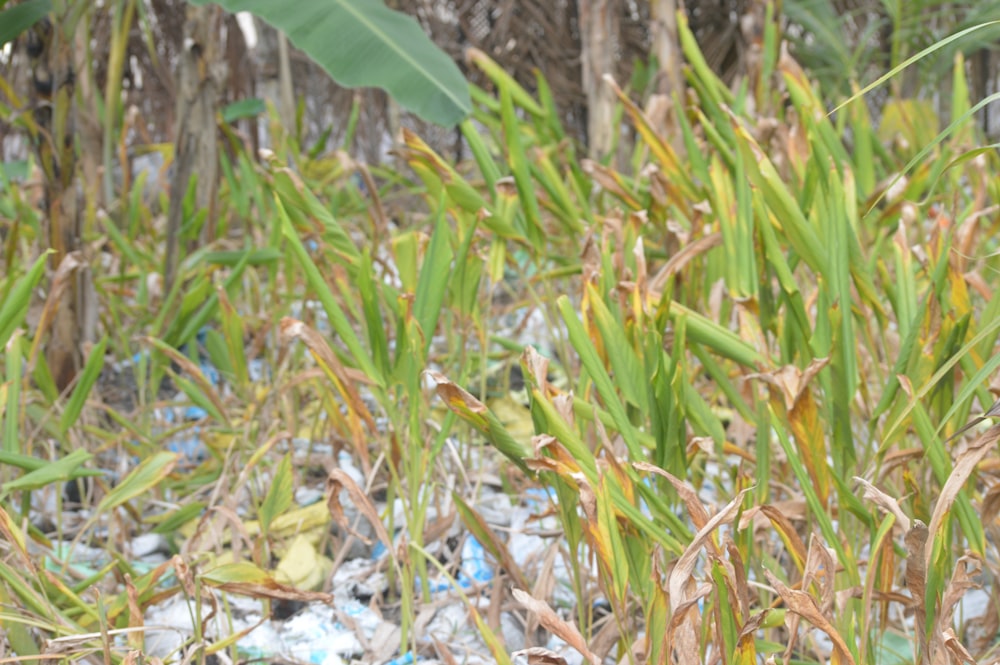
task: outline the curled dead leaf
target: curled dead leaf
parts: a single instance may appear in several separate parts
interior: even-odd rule
[[[739,528],[744,529],[760,515],[764,516],[777,531],[795,562],[798,569],[803,571],[806,554],[806,547],[786,511],[781,509],[776,505],[767,504],[760,506],[755,506],[742,513]],[[766,528],[755,523],[755,529]],[[763,526],[768,523],[762,521]]]
[[[995,449],[997,441],[1000,440],[1000,425],[994,425],[967,446],[959,449],[952,471],[940,492],[928,529],[930,536],[925,544],[924,557],[925,566],[930,564],[934,540],[945,519],[950,513],[956,498],[975,468],[984,457]]]
[[[338,468],[331,471],[328,476],[326,489],[327,495],[327,504],[333,518],[345,530],[351,531],[349,521],[340,502],[340,490],[346,490],[351,500],[360,513],[370,522],[378,538],[387,549],[391,550],[393,545],[388,533],[378,514],[377,510],[369,498],[364,492],[346,472]],[[356,532],[354,535],[363,541],[368,542]]]
[[[461,415],[476,416],[484,416],[488,411],[487,406],[467,391],[453,382],[441,373],[433,370],[425,370],[422,374],[435,382],[435,389],[439,397],[443,399],[449,408]],[[482,420],[482,426],[487,426],[485,418],[477,418],[476,420]]]
[[[970,663],[974,665],[978,662],[961,642],[956,635],[953,629],[950,627],[943,631],[942,638],[944,649],[952,655],[953,662],[962,663]]]
[[[575,625],[560,618],[551,608],[548,604],[533,597],[523,590],[514,588],[512,592],[514,599],[526,609],[536,615],[541,625],[547,630],[561,639],[574,649],[593,665],[600,665],[601,661],[594,653],[590,651],[583,637]]]
[[[950,628],[955,609],[966,592],[972,589],[978,589],[981,585],[976,582],[974,578],[982,572],[982,560],[975,553],[968,553],[957,560],[954,570],[942,596],[939,611],[936,618],[936,623],[940,630]]]
[[[524,657],[527,661],[529,665],[568,665],[566,659],[554,651],[541,647],[531,647],[514,652],[510,655],[514,657]]]
[[[741,491],[721,510],[717,514],[707,521],[694,537],[670,573],[667,584],[668,588],[671,611],[676,611],[677,607],[687,599],[684,593],[685,584],[691,577],[700,552],[717,528],[732,521],[735,517],[745,495],[754,488],[750,487]]]
[[[836,629],[827,619],[821,611],[816,601],[806,592],[789,588],[769,571],[765,570],[765,575],[768,581],[777,592],[789,610],[808,621],[816,628],[827,634],[834,645],[834,655],[830,662],[852,665],[856,662],[842,637]]]
[[[809,385],[815,376],[830,362],[830,358],[815,358],[804,371],[792,365],[786,365],[772,372],[752,373],[748,377],[759,379],[776,389],[783,398],[786,409],[791,410],[795,407],[797,401],[804,396]]]
[[[910,518],[906,515],[902,511],[897,500],[888,495],[863,478],[856,476],[853,479],[861,485],[864,490],[863,499],[871,501],[884,511],[891,514],[895,517],[897,523],[902,527],[904,531],[909,531],[911,525]]]
[[[650,472],[661,476],[668,480],[678,493],[680,497],[684,502],[689,514],[696,529],[701,530],[709,520],[709,514],[692,486],[657,466],[646,462],[634,462],[632,466],[637,470]]]
[[[525,375],[539,390],[545,396],[549,396],[558,392],[550,383],[548,379],[548,375],[549,359],[538,352],[534,347],[529,345],[525,347],[521,357],[521,366]]]

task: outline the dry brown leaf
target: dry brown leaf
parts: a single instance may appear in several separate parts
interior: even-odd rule
[[[956,605],[968,590],[980,588],[979,584],[974,581],[974,577],[982,571],[982,562],[978,555],[970,552],[956,560],[954,570],[942,596],[939,612],[935,621],[940,630],[950,626]]]
[[[526,460],[524,460],[530,471],[537,472],[548,471],[553,473],[560,474],[560,465],[553,459],[542,457],[538,457]]]
[[[531,443],[535,457],[526,461],[530,468],[540,470],[552,470],[565,479],[573,479],[580,474],[580,467],[577,461],[567,449],[553,436],[546,434],[541,434],[531,437]],[[549,452],[547,456],[542,456],[545,451]]]
[[[830,358],[817,358],[812,361],[804,371],[793,365],[786,365],[772,372],[753,373],[748,375],[749,378],[757,378],[778,390],[783,399],[786,409],[790,411],[795,407],[797,401],[804,396],[811,381],[830,362]]]
[[[372,383],[363,373],[344,366],[336,355],[324,336],[301,321],[290,317],[283,317],[280,322],[280,336],[286,340],[298,340],[304,343],[315,360],[326,370],[336,389],[346,404],[349,417],[347,421],[355,448],[363,458],[367,458],[367,440],[358,418],[362,420],[371,432],[376,430],[374,419],[356,387],[358,383]]]
[[[950,627],[943,632],[943,645],[945,650],[950,653],[954,661],[961,663],[969,663],[976,665],[976,660],[966,648],[961,643],[955,634],[953,629]]]
[[[930,536],[925,544],[924,557],[925,566],[930,564],[935,537],[945,518],[949,513],[958,494],[972,473],[978,463],[988,454],[994,450],[997,442],[1000,438],[1000,425],[994,425],[966,447],[960,449],[952,471],[942,488],[928,528]]]
[[[611,614],[604,620],[604,624],[592,638],[590,648],[602,661],[609,656],[616,645],[621,641],[622,635],[622,630],[621,625],[618,621],[614,620]]]
[[[612,169],[592,160],[586,159],[581,161],[581,169],[597,184],[603,189],[611,193],[635,211],[641,209],[642,205],[624,186],[620,175]]]
[[[222,400],[211,381],[205,376],[200,367],[181,352],[156,341],[150,337],[145,337],[144,341],[151,347],[169,357],[171,361],[177,365],[189,376],[217,410],[225,418],[229,416]]]
[[[789,588],[769,571],[765,570],[765,576],[783,600],[789,611],[808,621],[815,627],[828,635],[834,645],[834,653],[831,662],[835,665],[842,663],[854,665],[855,661],[845,642],[836,629],[826,618],[820,610],[815,600],[806,592]]]
[[[766,504],[761,506],[755,506],[742,513],[739,528],[744,530],[752,519],[756,522],[755,517],[759,514],[765,517],[777,529],[779,534],[795,561],[797,567],[801,571],[805,565],[806,553],[806,547],[791,521],[777,505]],[[755,524],[755,528],[761,528]]]
[[[527,659],[528,665],[568,665],[566,659],[557,653],[548,649],[541,647],[530,647],[510,654],[514,657],[522,656]]]
[[[901,388],[905,393],[912,402],[914,395],[914,391],[911,380],[906,376],[901,374],[897,374],[896,377],[899,383]]]
[[[257,598],[264,598],[308,602],[316,601],[328,604],[333,604],[335,598],[330,594],[319,592],[300,590],[290,586],[282,584],[272,579],[268,579],[257,582],[227,582],[219,584],[212,584],[212,588],[217,588],[232,593]],[[208,617],[204,620],[207,621],[212,617]]]
[[[908,531],[911,527],[910,518],[902,511],[897,500],[891,497],[876,487],[868,481],[856,475],[853,479],[857,482],[864,488],[863,499],[871,501],[884,511],[893,515],[897,523],[902,527],[904,531]]]
[[[991,594],[985,611],[981,616],[967,619],[965,634],[970,649],[979,654],[983,654],[994,643],[995,637],[1000,629],[1000,611],[996,594]]]
[[[697,530],[701,530],[708,522],[710,518],[707,510],[702,503],[693,487],[657,466],[646,462],[633,462],[633,467],[638,470],[657,474],[667,479],[675,489],[687,508],[693,524]]]
[[[129,610],[128,624],[129,628],[140,629],[144,626],[144,615],[140,607],[137,590],[133,583],[130,575],[126,572],[125,577],[127,603]],[[142,634],[138,631],[134,633],[129,632],[128,639],[129,645],[133,648],[138,649],[142,647],[143,641]]]
[[[746,572],[746,567],[738,547],[733,540],[727,537],[726,550],[729,555],[729,561],[732,568],[733,581],[739,600],[740,615],[745,617],[750,615],[750,607],[755,595],[749,584]]]
[[[835,597],[835,582],[836,564],[830,552],[814,534],[811,537],[801,585],[802,589],[808,589],[814,579],[819,583],[820,593],[819,607],[822,614],[830,616],[833,609]]]
[[[582,475],[577,480],[578,487],[579,491],[580,505],[583,510],[585,518],[585,522],[591,525],[596,525],[598,520],[597,507],[597,498],[593,489]]]
[[[36,328],[35,335],[40,337],[44,335],[48,330],[66,290],[72,283],[71,277],[84,263],[82,251],[74,251],[65,254],[51,279],[51,285],[38,323]]]
[[[602,270],[602,254],[594,235],[594,230],[587,230],[584,236],[580,253],[581,265],[581,273],[584,283],[593,283]]]
[[[423,532],[423,544],[427,546],[441,539],[446,537],[455,521],[456,512],[453,510],[442,516],[436,519],[428,520],[425,524]]]
[[[718,577],[724,586],[720,588],[716,581],[717,596],[720,602],[732,607],[734,616],[738,620],[743,620],[749,616],[747,599],[748,591],[745,578],[742,582],[742,586],[737,574],[736,569],[731,562],[721,555],[709,554],[711,565],[723,569],[724,575],[713,574],[713,580]],[[738,555],[738,551],[733,542],[727,537],[727,550]],[[722,644],[721,625],[716,624],[716,628],[720,642]]]
[[[552,397],[552,404],[557,414],[559,414],[571,429],[575,426],[575,416],[573,394],[562,393]]]
[[[792,435],[803,464],[809,475],[821,504],[827,506],[833,483],[826,457],[825,435],[817,402],[809,386],[818,373],[829,364],[829,358],[821,358],[813,360],[804,371],[793,365],[787,365],[773,371],[749,375],[769,385],[769,400],[778,412],[783,408],[785,412],[784,418]]]
[[[545,397],[548,397],[559,392],[549,383],[548,376],[549,359],[538,352],[534,347],[529,345],[525,347],[521,357],[521,364],[524,369],[525,375],[531,378],[532,382]]]
[[[341,469],[335,469],[330,472],[327,481],[327,504],[333,517],[343,529],[350,531],[349,521],[340,503],[340,489],[346,489],[349,496],[357,509],[370,523],[379,539],[388,550],[392,550],[393,544],[386,529],[379,516],[377,510],[369,498],[348,474]],[[353,534],[365,541],[359,534]]]
[[[919,462],[924,457],[924,449],[911,448],[903,450],[893,451],[887,454],[884,462],[878,476],[879,480],[897,477],[900,472],[904,476],[913,474],[913,466],[910,464]],[[923,501],[918,496],[917,501]]]
[[[989,282],[981,275],[978,268],[970,271],[963,273],[963,277],[970,287],[978,293],[984,301],[988,302],[992,299],[994,294]]]
[[[562,555],[558,542],[554,540],[546,549],[537,574],[537,580],[532,590],[532,596],[538,598],[546,598],[551,597],[556,585],[556,578],[555,569],[557,560],[561,560]],[[529,612],[524,618],[525,636],[537,636],[539,627],[539,616]]]
[[[644,654],[648,653],[648,638],[645,634],[636,639],[625,653],[622,654],[617,665],[631,665],[634,663],[644,663]]]
[[[183,545],[181,549],[182,553],[193,553],[205,549],[213,548],[221,552],[224,544],[229,543],[235,561],[239,559],[244,545],[251,546],[252,540],[243,521],[233,508],[223,505],[217,505],[206,510],[199,520],[194,534]],[[225,535],[225,524],[228,524],[232,535],[231,540]]]
[[[686,600],[671,610],[671,618],[665,635],[664,644],[668,645],[675,657],[673,662],[684,663],[693,663],[700,662],[699,653],[699,635],[701,631],[701,620],[702,616],[698,606],[700,602],[711,594],[713,585],[706,583],[696,586],[693,578],[689,578],[683,583],[688,592]]]
[[[905,573],[905,583],[911,594],[915,606],[919,607],[924,605],[924,594],[926,579],[926,560],[924,556],[924,550],[929,540],[929,529],[919,520],[914,520],[914,524],[904,537],[907,556],[907,561]]]
[[[435,637],[431,636],[436,652],[440,660],[443,661],[444,665],[458,665],[458,663],[454,656],[446,644],[442,642]]]
[[[737,513],[744,497],[753,487],[743,490],[701,528],[694,537],[671,571],[667,582],[671,611],[674,612],[678,606],[686,600],[683,594],[684,582],[690,579],[697,560],[698,555],[705,544],[717,528],[732,521]]]
[[[771,610],[766,609],[753,615],[745,622],[740,631],[737,643],[737,650],[738,654],[735,661],[743,663],[753,663],[757,662],[756,649],[756,634],[767,617]]]
[[[924,629],[926,622],[925,600],[926,590],[926,562],[924,556],[925,547],[931,541],[928,537],[928,528],[919,520],[914,520],[914,524],[904,537],[904,543],[906,550],[906,560],[904,576],[905,583],[910,592],[911,597],[910,604],[915,613],[916,634],[918,638],[920,654],[927,654],[926,633]]]
[[[715,232],[704,236],[686,245],[672,256],[649,282],[648,290],[653,301],[658,301],[662,295],[662,291],[671,276],[679,272],[692,260],[704,253],[722,244],[723,239],[721,233]]]
[[[196,596],[196,588],[194,583],[193,574],[188,565],[180,555],[174,555],[171,562],[178,580],[180,581],[186,595],[192,598]]]
[[[489,411],[486,405],[460,386],[456,384],[441,373],[434,370],[425,370],[423,374],[435,382],[438,395],[449,405],[456,402],[461,404],[470,412],[476,414],[485,414]]]
[[[980,509],[980,516],[984,525],[991,525],[997,520],[997,516],[1000,515],[1000,483],[995,483],[987,489],[982,499]]]
[[[562,619],[543,601],[536,599],[523,590],[514,588],[512,592],[515,600],[520,603],[523,607],[537,616],[540,623],[544,628],[564,641],[568,645],[579,653],[593,665],[600,665],[601,661],[594,653],[590,651],[583,637],[575,625]]]

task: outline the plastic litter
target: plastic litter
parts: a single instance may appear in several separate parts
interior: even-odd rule
[[[228,600],[233,621],[229,625],[224,615],[219,615],[207,622],[204,635],[211,640],[218,640],[255,626],[252,631],[237,642],[237,652],[246,659],[281,660],[312,663],[316,665],[338,665],[364,654],[364,648],[353,630],[359,630],[368,642],[383,622],[373,611],[354,600],[346,598],[343,606],[338,601],[336,611],[320,603],[310,604],[294,616],[284,621],[268,619],[261,622],[260,601],[230,596]],[[181,597],[167,604],[149,609],[145,615],[147,655],[168,659],[194,634],[192,619],[195,607]],[[336,612],[350,618],[353,629],[336,620]]]

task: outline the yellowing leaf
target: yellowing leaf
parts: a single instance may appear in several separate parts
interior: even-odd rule
[[[333,562],[318,553],[315,547],[305,535],[299,535],[294,538],[281,558],[276,568],[276,577],[280,582],[289,584],[300,589],[316,590],[322,587],[333,568]]]
[[[303,601],[319,601],[332,604],[333,598],[331,594],[300,590],[293,587],[281,584],[265,571],[249,562],[238,562],[220,566],[200,575],[201,579],[210,586],[234,593],[253,597]]]
[[[161,451],[144,461],[129,473],[122,482],[111,490],[100,503],[97,509],[97,514],[113,509],[140,495],[147,493],[169,474],[173,469],[179,456],[172,452]]]

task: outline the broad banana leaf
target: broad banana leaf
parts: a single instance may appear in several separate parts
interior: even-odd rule
[[[443,126],[455,126],[472,110],[468,85],[454,61],[434,45],[417,22],[410,16],[387,8],[380,0],[215,0],[217,4],[231,12],[250,12],[286,34],[289,40],[329,73],[337,83],[346,87],[379,87],[388,92],[401,106],[428,121]],[[203,5],[208,0],[193,0],[194,4]]]

